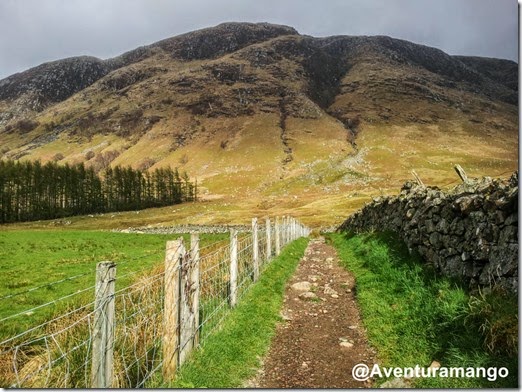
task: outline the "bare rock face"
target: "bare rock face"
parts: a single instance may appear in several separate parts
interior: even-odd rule
[[[443,274],[462,279],[473,287],[499,285],[512,292],[518,292],[518,171],[507,180],[485,178],[461,184],[449,192],[443,192],[437,188],[427,187],[406,183],[398,196],[379,198],[369,203],[361,210],[350,216],[337,230],[344,231],[390,230],[399,234],[411,250],[416,249],[421,256]]]
[[[219,57],[225,54],[234,52],[246,46],[265,41],[279,36],[288,35],[298,35],[297,31],[291,27],[266,23],[224,23],[217,26],[199,30],[161,41],[152,45],[154,47],[159,47],[168,52],[173,58],[177,58],[185,60],[191,60],[210,59]]]
[[[13,75],[0,81],[0,100],[15,99],[19,97],[23,94],[33,94],[35,98],[40,100],[39,105],[44,105],[55,102],[59,102],[90,85],[108,73],[110,69],[105,65],[103,61],[93,57],[88,57],[75,57],[43,64],[24,72]],[[39,106],[35,103],[36,110]]]
[[[513,91],[518,91],[518,64],[512,61],[506,60],[480,57],[466,56],[453,56],[457,59],[465,64],[469,67],[487,76],[489,79],[498,81]]]
[[[20,117],[15,114],[26,114],[30,111],[38,112],[54,103],[60,102],[91,85],[114,70],[134,64],[162,52],[168,52],[173,59],[189,60],[212,59],[238,50],[246,46],[284,35],[298,35],[297,31],[293,28],[265,23],[225,23],[215,27],[200,30],[164,40],[151,45],[135,49],[113,59],[105,60],[87,56],[75,57],[49,62],[0,80],[0,100],[17,101],[15,105],[22,105],[28,109],[21,108],[12,111],[13,115],[5,118]],[[111,89],[120,89],[141,81],[150,76],[149,72],[135,68],[129,73],[108,79],[104,85]]]

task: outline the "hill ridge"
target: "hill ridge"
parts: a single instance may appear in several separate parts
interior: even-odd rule
[[[88,57],[79,57],[45,64],[0,81],[0,159],[24,159],[59,160],[65,163],[84,163],[99,170],[111,165],[127,165],[144,170],[176,165],[198,179],[204,197],[261,199],[263,208],[273,208],[275,201],[291,194],[332,215],[336,210],[316,203],[326,197],[344,206],[343,192],[365,189],[369,192],[402,184],[412,169],[436,183],[436,178],[449,182],[453,175],[450,164],[456,161],[478,175],[493,175],[514,169],[518,139],[518,66],[510,61],[449,55],[438,49],[384,36],[338,36],[317,38],[300,34],[292,27],[262,23],[225,23],[156,42],[105,60]]]
[[[508,60],[485,58],[474,56],[451,56],[439,49],[383,35],[369,36],[358,36],[340,35],[328,37],[316,38],[309,36],[302,36],[292,27],[267,23],[226,22],[212,27],[205,28],[171,37],[128,51],[115,57],[104,60],[93,56],[76,56],[47,62],[7,77],[0,81],[0,100],[13,100],[25,93],[31,92],[40,95],[43,102],[36,106],[38,111],[48,101],[52,103],[59,102],[80,91],[113,71],[143,60],[153,55],[157,48],[169,53],[173,59],[189,60],[212,59],[241,50],[245,47],[283,36],[294,35],[310,40],[319,47],[329,49],[336,41],[345,44],[343,50],[349,50],[354,46],[376,43],[394,53],[394,60],[409,61],[409,57],[400,59],[397,55],[399,44],[402,51],[407,48],[410,59],[415,54],[413,61],[437,74],[442,69],[435,68],[441,61],[430,61],[417,55],[427,52],[435,53],[442,58],[456,60],[461,69],[451,68],[450,77],[464,78],[468,80],[485,77],[495,82],[498,73],[491,72],[481,73],[475,63],[495,62],[495,66],[502,64],[505,70],[500,80],[501,84],[513,91],[518,90],[518,78],[513,76],[516,63]],[[80,78],[80,83],[69,85],[59,85],[54,78],[58,76]],[[516,103],[517,97],[510,95],[507,102]]]

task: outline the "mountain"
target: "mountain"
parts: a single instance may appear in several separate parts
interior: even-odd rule
[[[314,222],[335,222],[372,195],[399,187],[414,168],[426,182],[444,185],[455,179],[451,163],[460,163],[473,175],[495,175],[517,169],[518,161],[518,64],[507,60],[449,55],[440,50],[384,36],[339,36],[320,38],[301,35],[291,27],[262,23],[227,23],[169,38],[107,60],[90,57],[76,57],[43,64],[0,81],[0,153],[3,158],[54,160],[86,163],[100,169],[110,164],[127,164],[144,169],[166,165],[179,166],[200,181],[205,198],[227,210],[227,206],[262,212],[288,208]]]

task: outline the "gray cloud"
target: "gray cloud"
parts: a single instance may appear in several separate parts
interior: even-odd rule
[[[102,58],[112,57],[139,46],[182,33],[228,21],[270,22],[294,26],[300,33],[316,36],[341,35],[386,35],[440,48],[448,53],[505,58],[517,61],[518,55],[518,6],[516,0],[267,0],[261,1],[245,0],[55,0],[0,0],[0,79],[44,62],[77,55],[90,55]]]

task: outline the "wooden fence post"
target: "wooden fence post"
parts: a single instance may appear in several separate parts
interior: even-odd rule
[[[424,188],[425,186],[424,184],[418,175],[415,170],[413,170],[411,171],[418,185]]]
[[[258,231],[258,227],[257,218],[253,218],[252,221],[252,228],[253,244],[252,242],[253,250],[253,275],[254,282],[258,280],[259,276],[259,248]]]
[[[276,256],[279,256],[281,248],[280,229],[280,219],[281,218],[277,217],[275,219],[275,252]]]
[[[271,244],[271,222],[269,217],[267,217],[266,220],[266,260],[267,262],[270,258],[272,253]]]
[[[163,344],[163,376],[165,380],[173,380],[179,363],[179,311],[180,289],[181,289],[180,280],[181,261],[184,253],[183,238],[173,241],[167,241],[166,248],[164,283],[164,321]]]
[[[178,366],[182,365],[194,347],[194,337],[197,332],[196,315],[199,311],[195,303],[195,298],[198,284],[199,276],[198,266],[195,262],[194,258],[195,252],[199,253],[199,236],[196,234],[191,234],[191,248],[189,254],[182,254],[181,273],[180,308],[179,324],[180,326],[179,340],[180,344],[179,355],[179,362]]]
[[[458,164],[457,163],[454,167],[455,170],[463,182],[467,184],[468,182],[469,184],[469,180],[466,173],[462,167]]]
[[[230,294],[229,298],[230,306],[235,308],[237,301],[237,286],[238,264],[238,258],[237,260],[238,253],[237,230],[231,228],[230,233]]]
[[[282,217],[281,226],[281,245],[283,248],[286,244],[286,216],[284,216]]]
[[[111,388],[112,384],[113,368],[114,335],[115,319],[115,290],[116,264],[112,262],[101,262],[97,264],[96,272],[94,328],[93,332],[92,353],[91,388]]]

